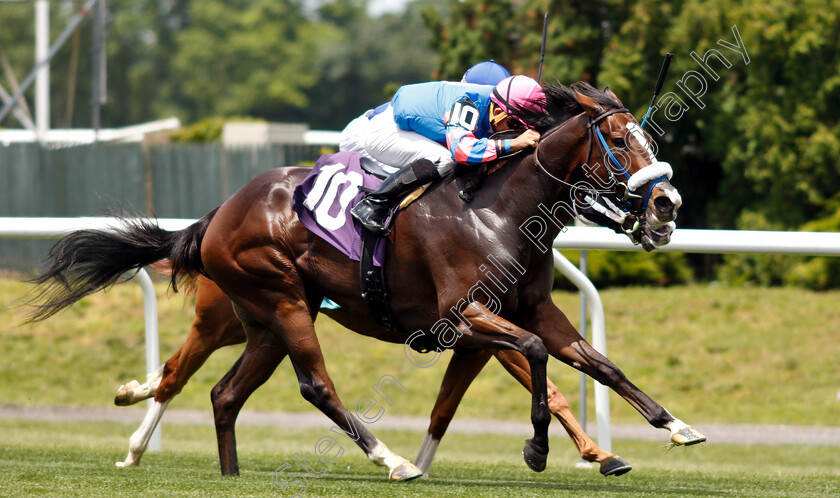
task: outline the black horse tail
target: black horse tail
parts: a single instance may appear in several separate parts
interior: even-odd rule
[[[47,269],[30,281],[38,285],[34,296],[28,303],[35,308],[27,316],[27,322],[38,322],[46,319],[90,294],[108,288],[119,281],[126,272],[138,272],[142,267],[167,258],[171,263],[171,278],[173,289],[177,291],[177,280],[182,276],[189,275],[206,274],[200,254],[201,243],[208,226],[218,208],[183,230],[172,232],[160,228],[156,222],[147,219],[120,217],[121,228],[109,230],[92,229],[76,231],[60,239],[51,249],[47,258]]]

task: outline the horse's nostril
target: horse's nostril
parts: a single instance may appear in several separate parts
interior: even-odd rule
[[[674,205],[668,196],[659,196],[654,199],[654,205],[656,209],[664,213],[670,213],[674,210]]]

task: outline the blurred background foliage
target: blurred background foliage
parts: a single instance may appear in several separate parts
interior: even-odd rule
[[[178,137],[182,140],[212,139],[225,119],[240,116],[271,121],[304,122],[316,129],[341,129],[350,119],[388,99],[398,85],[433,79],[459,79],[467,66],[492,58],[516,73],[537,75],[544,12],[550,13],[543,80],[568,84],[581,79],[612,88],[638,119],[644,114],[665,52],[676,54],[662,93],[678,97],[686,108],[676,119],[666,118],[664,104],[653,117],[664,134],[654,134],[660,159],[671,162],[684,202],[679,227],[840,231],[840,123],[840,0],[634,0],[495,0],[419,0],[400,2],[387,13],[372,13],[366,0],[122,0],[108,2],[108,103],[103,109],[103,126],[121,126],[175,115],[193,126]],[[837,259],[770,256],[645,255],[591,252],[590,270],[597,284],[679,283],[691,278],[716,279],[743,285],[802,285],[818,289],[840,286],[840,264]],[[90,125],[90,25],[86,23],[60,51],[52,65],[53,126],[59,127]],[[34,10],[31,2],[0,2],[0,49],[20,81],[32,67]],[[81,0],[56,0],[51,3],[53,40],[82,4]],[[728,48],[738,44],[732,26],[737,26],[744,54]],[[679,85],[680,81],[701,96],[692,99]],[[9,75],[1,74],[0,83],[10,89]],[[0,126],[18,126],[10,116]],[[706,70],[696,59],[706,59]]]

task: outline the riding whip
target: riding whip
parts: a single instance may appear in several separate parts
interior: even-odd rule
[[[643,127],[653,108],[655,101],[661,90],[671,62],[674,56],[674,53],[667,52],[661,68],[650,105],[639,127]]]
[[[540,55],[540,59],[538,73],[537,82],[539,82],[541,78],[541,73],[542,73],[544,57],[546,48],[547,30],[548,17],[549,13],[545,11],[544,19],[541,48]]]

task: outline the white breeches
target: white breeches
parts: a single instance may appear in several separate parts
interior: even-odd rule
[[[365,141],[369,133],[370,127],[370,115],[374,110],[369,110],[352,121],[340,132],[339,151],[348,151],[359,152],[364,156],[378,163],[387,173],[395,173],[399,168],[381,162],[373,158],[367,151],[365,147]]]
[[[369,127],[370,120],[368,116],[374,111],[369,110],[352,121],[340,132],[339,151],[353,151],[362,153],[365,157],[370,157],[365,148],[365,140],[369,132],[370,126]]]
[[[438,171],[442,176],[454,168],[455,162],[449,150],[441,144],[414,132],[400,129],[394,121],[393,109],[389,106],[386,110],[370,119],[368,125],[368,131],[364,143],[365,150],[371,157],[384,164],[399,167],[404,167],[416,160],[425,158],[435,163]]]

